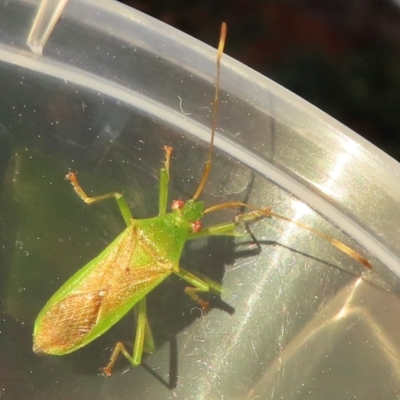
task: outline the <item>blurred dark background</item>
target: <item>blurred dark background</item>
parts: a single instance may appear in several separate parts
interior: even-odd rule
[[[226,53],[277,82],[323,110],[375,144],[396,159],[400,161],[400,0],[204,0],[124,0],[122,2],[171,25],[211,45],[216,47],[221,21],[228,23],[228,38]]]

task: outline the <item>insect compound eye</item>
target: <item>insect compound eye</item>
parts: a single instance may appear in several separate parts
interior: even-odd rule
[[[199,232],[202,228],[202,221],[200,220],[198,220],[196,221],[191,224],[193,234],[194,233],[195,233]]]
[[[172,210],[178,210],[183,208],[185,204],[186,203],[182,200],[178,199],[173,201],[171,206]]]

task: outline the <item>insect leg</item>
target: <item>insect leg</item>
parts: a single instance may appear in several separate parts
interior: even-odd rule
[[[210,226],[203,229],[196,233],[190,233],[188,236],[188,240],[198,239],[198,238],[210,236],[238,236],[241,234],[235,231],[235,229],[237,226],[237,222],[230,222],[228,223],[223,223]]]
[[[141,362],[144,345],[145,341],[145,337],[147,333],[148,323],[146,309],[146,302],[145,297],[138,302],[137,306],[137,325],[136,334],[135,338],[133,352],[131,356],[122,342],[118,342],[114,348],[112,353],[110,359],[109,363],[102,369],[103,373],[107,376],[111,376],[113,367],[118,357],[119,353],[122,353],[131,364],[134,367],[138,366]]]
[[[118,192],[114,192],[94,197],[89,197],[85,192],[78,182],[77,178],[77,174],[73,172],[69,172],[66,176],[66,179],[69,180],[72,185],[74,190],[78,196],[83,201],[87,204],[90,205],[96,202],[111,198],[115,198],[120,211],[125,222],[129,226],[131,223],[132,215],[130,211],[129,207],[125,199],[122,194]]]
[[[202,279],[185,270],[181,268],[175,273],[194,287],[185,287],[185,293],[187,294],[204,309],[207,309],[209,304],[205,301],[200,298],[197,293],[200,292],[208,292],[212,290],[222,294],[222,290],[223,292],[222,286],[215,282],[207,278]]]
[[[165,153],[165,157],[164,168],[161,168],[160,173],[159,201],[159,215],[162,215],[166,213],[168,198],[168,185],[170,176],[169,171],[170,161],[173,148],[168,146],[164,146]]]
[[[143,352],[151,354],[153,353],[155,348],[153,335],[150,327],[148,319],[146,313],[145,330],[143,349]],[[145,302],[147,298],[143,298],[135,307],[134,309],[136,320],[137,325],[138,327],[139,312],[140,314],[141,306],[141,302]]]

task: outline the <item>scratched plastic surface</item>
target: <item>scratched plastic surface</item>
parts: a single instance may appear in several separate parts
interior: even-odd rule
[[[37,13],[38,1],[0,1],[0,27],[1,110],[0,131],[0,277],[0,399],[270,399],[336,399],[391,400],[400,397],[400,329],[399,264],[400,167],[395,161],[333,119],[259,74],[226,56],[222,60],[221,101],[215,157],[210,180],[202,197],[208,205],[236,199],[260,206],[270,205],[275,211],[334,236],[367,257],[375,268],[370,272],[338,250],[293,225],[271,219],[257,222],[251,228],[260,245],[259,251],[246,236],[239,238],[215,238],[189,243],[181,264],[223,283],[222,310],[217,307],[204,316],[183,292],[184,284],[172,276],[149,297],[149,315],[157,343],[156,353],[144,359],[144,365],[134,369],[121,357],[110,379],[98,375],[98,368],[106,364],[115,341],[131,342],[134,335],[133,318],[130,314],[106,334],[82,350],[63,357],[39,356],[32,353],[33,320],[48,299],[66,279],[92,258],[123,229],[123,221],[112,201],[89,207],[81,203],[63,177],[69,169],[77,170],[87,191],[98,194],[114,190],[123,191],[136,218],[157,214],[158,172],[163,160],[163,145],[174,146],[170,198],[188,198],[194,193],[206,155],[215,75],[215,50],[161,23],[113,1],[69,0],[43,45],[37,39],[30,48],[26,38]],[[234,213],[216,213],[204,221],[208,224],[233,218]]]

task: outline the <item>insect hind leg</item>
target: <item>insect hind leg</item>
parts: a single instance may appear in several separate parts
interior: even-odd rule
[[[112,369],[120,353],[122,353],[129,362],[135,367],[141,364],[142,356],[143,352],[153,353],[154,349],[154,343],[152,334],[149,326],[146,309],[146,298],[142,298],[136,306],[135,311],[137,323],[136,333],[132,355],[130,355],[124,344],[121,342],[117,342],[111,355],[109,363],[102,369],[102,373],[107,376],[112,376]]]

